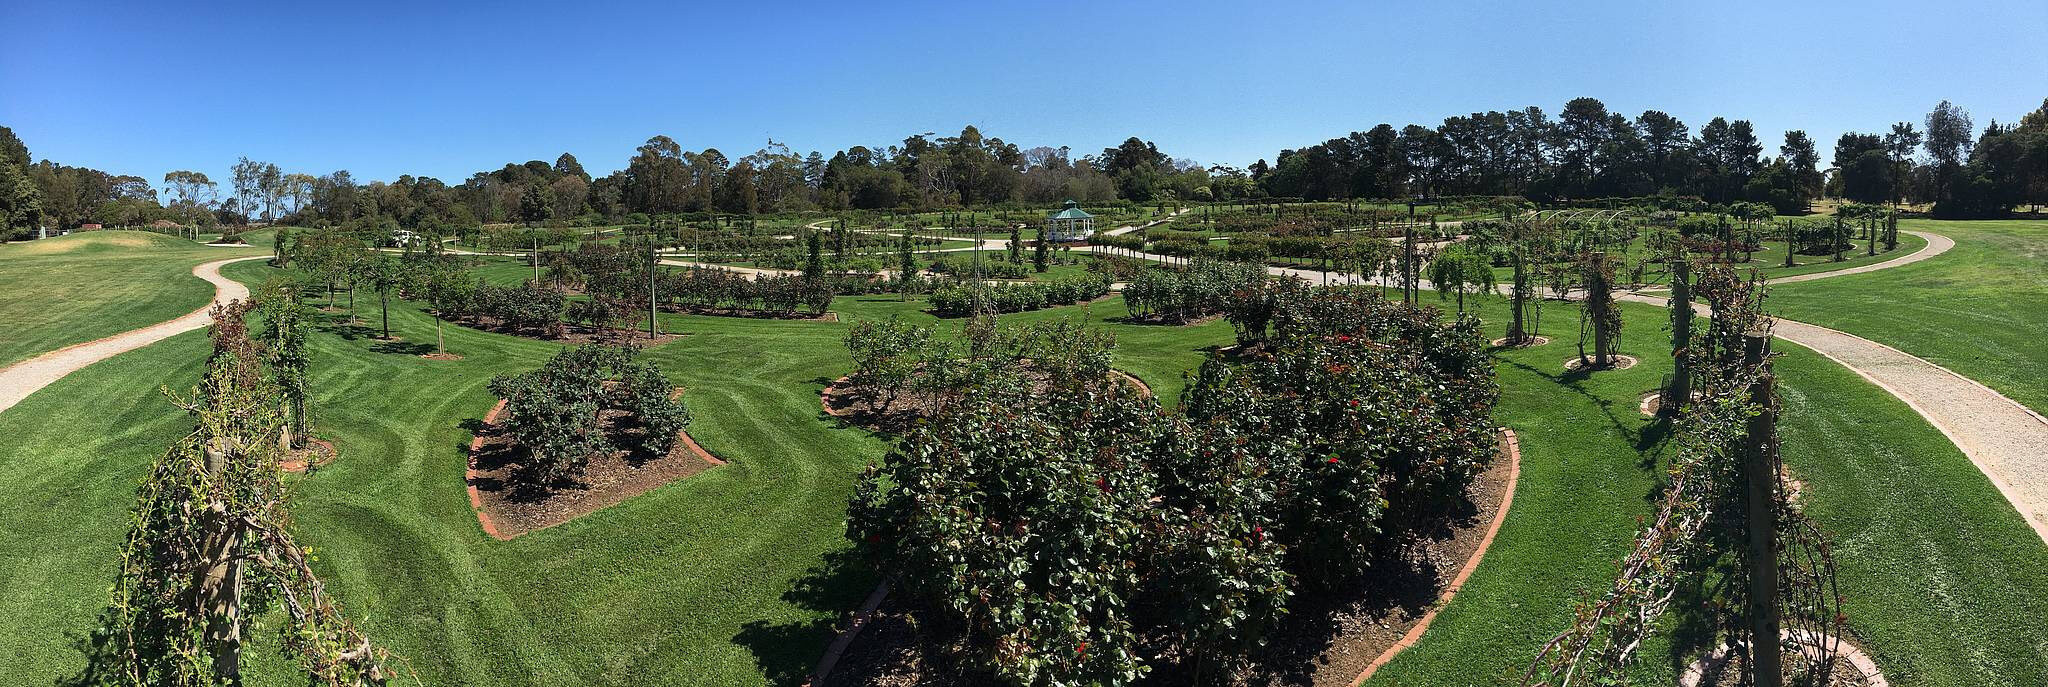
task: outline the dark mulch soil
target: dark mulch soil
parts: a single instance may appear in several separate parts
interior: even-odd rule
[[[1356,585],[1336,593],[1308,591],[1293,598],[1286,621],[1275,631],[1268,646],[1252,655],[1248,664],[1230,675],[1232,684],[1270,686],[1285,685],[1348,686],[1363,670],[1410,631],[1439,599],[1444,588],[1481,544],[1505,494],[1511,469],[1503,448],[1503,455],[1469,489],[1465,506],[1432,527]],[[995,684],[993,677],[965,666],[950,639],[960,637],[959,630],[934,626],[939,615],[916,607],[901,595],[893,595],[880,606],[822,685],[882,685],[892,687],[929,687]],[[1193,683],[1193,665],[1165,665],[1151,675],[1146,684],[1175,685]]]
[[[836,312],[829,311],[816,315],[801,311],[788,313],[783,312],[742,308],[721,308],[687,305],[665,304],[661,306],[662,312],[711,316],[827,322],[837,322],[839,318]]]
[[[1839,658],[1830,662],[1830,672],[1824,676],[1820,675],[1818,662],[1800,652],[1786,652],[1783,664],[1783,685],[1801,687],[1868,687],[1873,682],[1855,669],[1847,659]],[[1746,657],[1742,652],[1730,651],[1724,661],[1706,660],[1700,686],[1705,687],[1749,687],[1750,682],[1747,678]]]
[[[1585,358],[1574,357],[1566,360],[1561,364],[1566,371],[1580,371],[1582,368],[1589,372],[1594,372],[1608,370],[1625,370],[1633,367],[1640,363],[1639,359],[1633,356],[1619,354],[1612,357],[1611,364],[1604,366],[1593,365],[1589,367],[1586,365],[1594,359],[1590,355]]]
[[[331,442],[316,438],[308,438],[306,448],[287,450],[280,460],[280,466],[284,471],[292,473],[303,473],[311,469],[317,469],[332,463],[339,454]]]
[[[666,331],[657,337],[649,338],[644,330],[636,331],[614,329],[598,330],[580,325],[565,324],[561,336],[551,336],[549,332],[532,328],[515,327],[497,318],[478,316],[474,317],[452,318],[447,320],[470,328],[489,332],[572,345],[582,345],[595,342],[604,343],[628,343],[646,347],[661,346],[685,335]]]
[[[920,419],[928,417],[936,410],[936,400],[911,392],[900,393],[893,399],[866,393],[852,384],[848,378],[842,377],[827,385],[821,393],[821,404],[825,412],[849,424],[877,432],[900,433]],[[1111,370],[1112,376],[1133,387],[1146,397],[1153,395],[1150,389],[1142,380],[1121,371]]]
[[[672,482],[690,477],[718,464],[683,432],[667,455],[652,457],[620,451],[591,458],[579,480],[546,491],[529,487],[515,477],[528,453],[496,423],[487,423],[475,433],[482,442],[471,458],[474,474],[469,483],[477,489],[483,512],[506,539],[571,520]],[[641,429],[624,411],[606,411],[600,418],[605,431],[624,444]]]

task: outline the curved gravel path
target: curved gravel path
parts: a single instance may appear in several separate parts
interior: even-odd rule
[[[250,256],[207,262],[193,267],[193,274],[215,285],[216,291],[213,303],[175,319],[85,343],[76,344],[23,361],[0,370],[0,411],[5,411],[35,392],[75,371],[107,358],[154,343],[181,333],[205,327],[210,323],[209,311],[212,305],[247,298],[250,293],[245,285],[221,276],[218,270],[226,264],[249,260],[266,259],[270,256]]]
[[[1948,437],[1999,490],[2043,541],[2048,543],[2048,418],[1988,387],[1944,367],[1886,345],[1844,332],[1784,318],[1774,318],[1773,335],[1806,347],[1846,367],[1901,400]],[[1906,232],[1925,239],[1928,246],[1906,257],[1844,270],[1799,275],[1769,281],[1774,285],[1861,274],[1923,261],[1951,250],[1956,243],[1947,236],[1914,231]],[[1624,294],[1623,299],[1667,307],[1667,299],[1637,294]],[[1704,304],[1696,304],[1697,311],[1708,312]]]

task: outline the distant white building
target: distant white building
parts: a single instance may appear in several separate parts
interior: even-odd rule
[[[1045,225],[1047,238],[1053,242],[1061,242],[1084,241],[1091,237],[1094,232],[1093,216],[1083,211],[1075,200],[1070,199],[1065,201],[1063,209],[1056,213],[1048,214]]]

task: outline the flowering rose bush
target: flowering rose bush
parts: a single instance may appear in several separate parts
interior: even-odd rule
[[[1056,376],[1042,386],[972,382],[977,372],[966,372],[959,401],[909,433],[892,453],[864,474],[849,510],[848,537],[907,593],[944,614],[966,633],[961,645],[996,674],[1018,684],[1127,684],[1167,662],[1185,666],[1240,658],[1272,631],[1296,587],[1355,580],[1402,530],[1434,525],[1493,457],[1496,436],[1488,414],[1498,395],[1475,319],[1442,324],[1436,311],[1392,304],[1368,288],[1275,288],[1268,345],[1247,361],[1213,356],[1196,371],[1181,406],[1172,413],[1092,373]],[[1107,370],[1108,345],[1073,328],[1012,349],[1053,361],[1057,351],[1080,351],[1052,366]]]

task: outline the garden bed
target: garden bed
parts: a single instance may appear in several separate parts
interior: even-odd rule
[[[745,308],[720,308],[704,306],[664,304],[660,308],[662,312],[708,316],[824,322],[837,322],[839,318],[837,312],[829,311],[815,315],[802,312],[786,312]]]
[[[828,384],[821,392],[821,406],[825,413],[852,425],[879,432],[900,432],[919,419],[929,417],[935,409],[930,399],[914,393],[902,393],[884,408],[884,400],[864,392],[852,384],[849,377],[841,377]],[[1145,397],[1152,397],[1152,392],[1148,385],[1133,375],[1117,370],[1110,370],[1110,376],[1136,389]],[[1042,384],[1043,380],[1034,380],[1034,384]]]
[[[303,473],[331,464],[339,454],[331,442],[316,438],[307,438],[305,448],[286,450],[280,460],[280,466],[283,471],[291,473]]]
[[[1418,642],[1439,609],[1446,605],[1478,566],[1508,512],[1519,473],[1519,447],[1512,431],[1502,430],[1501,455],[1468,489],[1466,508],[1425,531],[1425,537],[1407,546],[1404,555],[1347,593],[1312,600],[1308,595],[1296,596],[1287,619],[1272,635],[1270,645],[1250,656],[1250,664],[1230,677],[1231,684],[1347,686],[1362,682],[1401,651]],[[951,642],[962,634],[926,620],[932,616],[895,597],[885,598],[873,612],[854,621],[859,635],[844,643],[844,651],[827,659],[830,671],[809,683],[818,687],[865,685],[934,687],[993,683],[993,677],[961,664]],[[1183,684],[1191,682],[1191,675],[1162,672],[1145,681],[1149,684]]]
[[[644,347],[662,346],[684,335],[675,333],[664,333],[652,338],[647,337],[644,331],[625,330],[621,329],[598,330],[583,326],[565,323],[560,336],[552,336],[544,330],[530,327],[518,327],[497,318],[484,316],[448,317],[449,322],[481,331],[576,346],[597,342],[602,343],[629,343]]]
[[[507,404],[501,400],[484,418],[470,446],[470,459],[466,479],[471,503],[485,532],[501,541],[566,522],[725,463],[703,449],[684,431],[678,433],[678,440],[668,454],[652,458],[639,457],[623,450],[592,457],[575,483],[545,491],[524,486],[514,478],[526,452],[497,423]],[[623,411],[605,411],[600,419],[607,433],[629,419]]]

